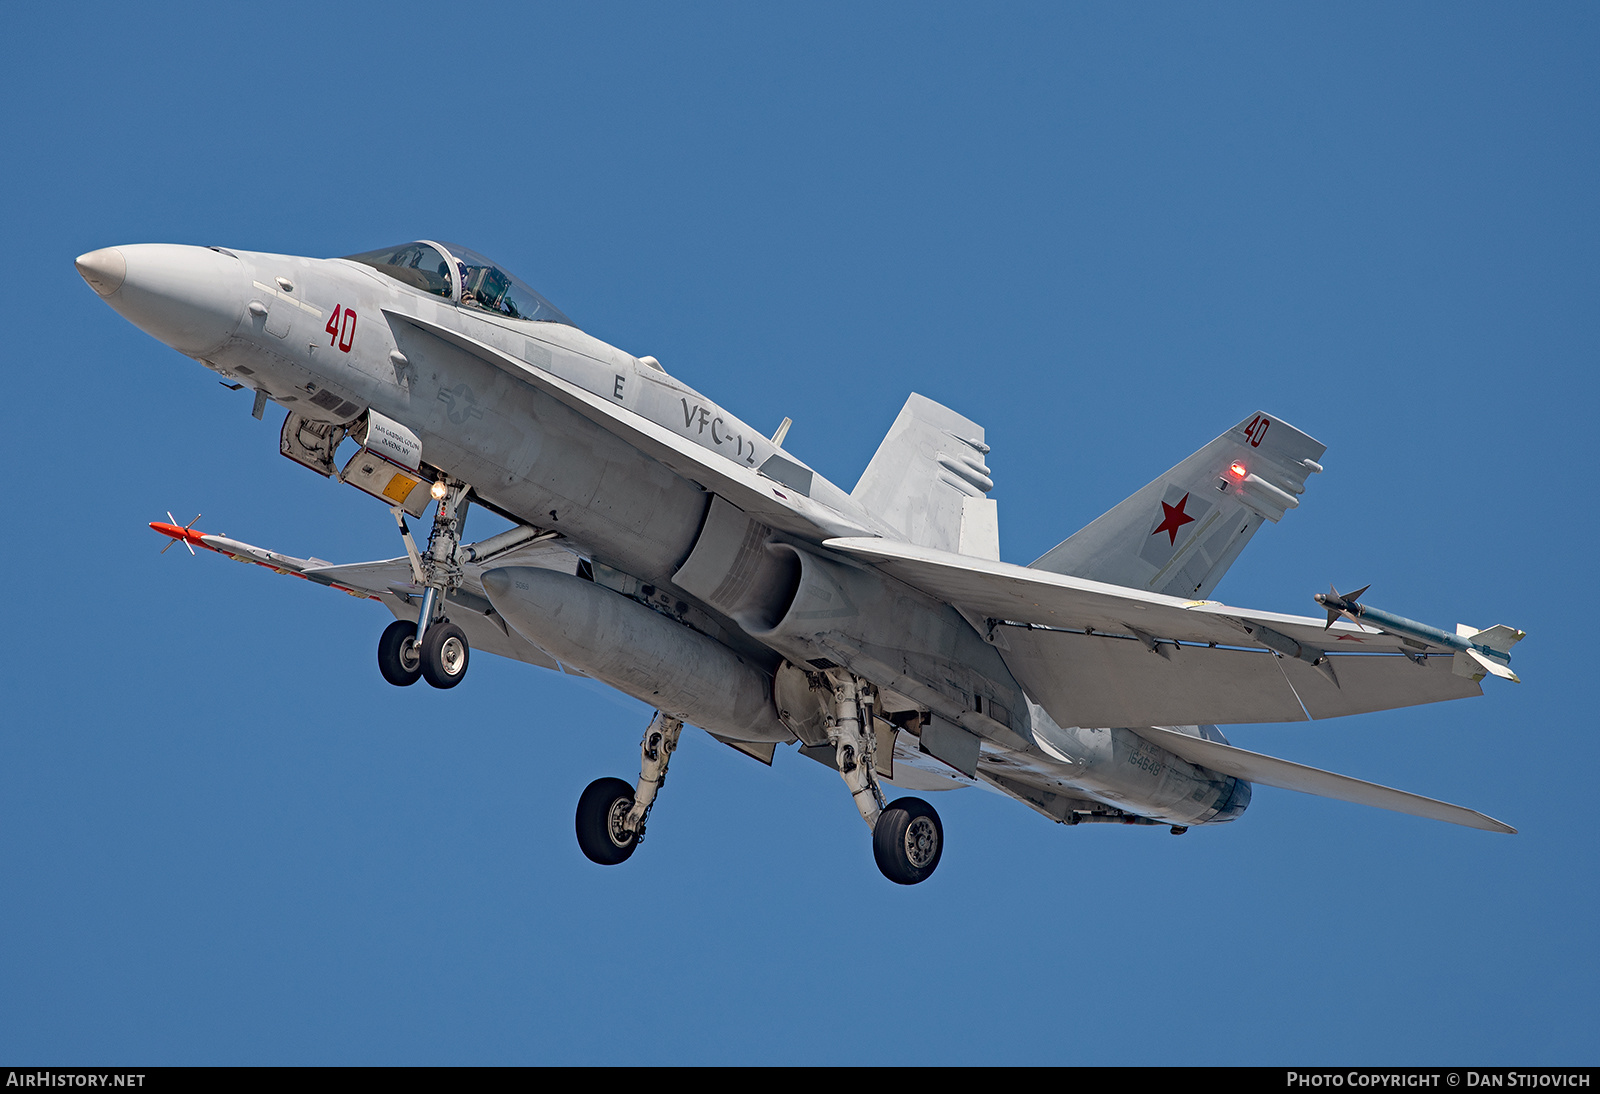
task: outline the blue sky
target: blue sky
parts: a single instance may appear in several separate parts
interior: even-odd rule
[[[4,445],[14,489],[5,717],[0,723],[0,1058],[41,1063],[871,1062],[876,1063],[1596,1063],[1596,724],[1590,692],[1593,577],[1600,13],[1586,5],[504,6],[90,6],[17,8],[0,43],[7,254]],[[937,796],[949,843],[937,876],[912,890],[885,883],[838,776],[790,754],[769,770],[698,733],[687,735],[641,851],[621,869],[590,866],[571,835],[576,796],[598,775],[633,776],[646,708],[595,685],[482,656],[454,692],[384,685],[372,655],[386,612],[264,572],[161,548],[146,522],[165,515],[291,553],[350,562],[394,553],[383,507],[276,455],[277,420],[115,316],[75,275],[72,257],[103,245],[166,240],[330,257],[421,236],[456,240],[495,256],[598,337],[664,365],[758,426],[794,417],[789,447],[848,487],[913,389],[987,426],[1006,561],[1027,562],[1253,410],[1271,410],[1329,445],[1301,508],[1260,534],[1215,594],[1232,604],[1312,614],[1314,591],[1372,583],[1371,602],[1431,622],[1524,627],[1514,684],[1467,702],[1318,723],[1230,729],[1237,744],[1476,807],[1522,829],[1510,838],[1264,788],[1240,822],[1173,838],[1160,829],[1064,828],[981,790]]]

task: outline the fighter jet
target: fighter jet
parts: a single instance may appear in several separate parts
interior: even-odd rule
[[[166,521],[151,526],[169,538],[381,603],[396,617],[377,641],[378,671],[392,685],[459,686],[475,650],[599,680],[653,706],[636,779],[599,778],[580,797],[574,822],[581,850],[597,864],[620,864],[637,848],[685,722],[767,765],[784,745],[837,771],[871,833],[876,864],[893,883],[919,884],[939,866],[945,840],[939,814],[921,797],[887,795],[985,785],[1058,822],[1167,826],[1173,833],[1238,819],[1258,782],[1502,833],[1514,828],[1472,810],[1231,746],[1217,726],[1325,718],[1478,695],[1485,667],[1509,678],[1506,627],[1473,644],[1421,624],[1370,626],[1353,597],[1328,600],[1329,620],[1228,607],[1207,598],[1259,528],[1297,506],[1326,446],[1272,414],[1255,411],[1027,567],[1001,562],[985,429],[957,412],[913,393],[852,490],[831,483],[783,446],[788,420],[770,437],[662,368],[590,336],[530,286],[478,252],[442,241],[422,240],[341,258],[315,259],[210,247],[151,244],[98,249],[75,260],[83,279],[115,312],[236,387],[252,389],[257,419],[270,401],[286,408],[279,452],[320,475],[356,487],[388,506],[406,553],[350,566],[287,555]],[[464,524],[473,505],[510,520],[511,529],[471,543]],[[420,546],[408,526],[432,507],[431,532]]]

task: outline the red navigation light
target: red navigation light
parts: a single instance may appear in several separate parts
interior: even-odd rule
[[[1247,475],[1247,470],[1243,464],[1238,462],[1233,462],[1230,467],[1230,470],[1236,477],[1243,478]]]

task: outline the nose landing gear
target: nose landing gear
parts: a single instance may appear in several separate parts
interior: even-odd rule
[[[462,585],[463,575],[460,545],[470,486],[443,478],[432,489],[438,502],[426,554],[419,553],[399,507],[392,510],[408,552],[415,583],[425,587],[415,624],[399,619],[384,631],[378,646],[378,664],[384,679],[396,686],[408,686],[421,678],[437,689],[456,687],[464,678],[471,653],[464,631],[444,616],[446,594]]]

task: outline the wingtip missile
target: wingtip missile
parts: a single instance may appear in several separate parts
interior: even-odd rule
[[[1521,679],[1509,669],[1509,649],[1524,637],[1526,632],[1500,624],[1482,631],[1459,623],[1454,634],[1404,617],[1361,604],[1358,599],[1370,588],[1370,584],[1348,594],[1340,594],[1332,584],[1328,594],[1314,594],[1314,600],[1328,612],[1327,630],[1341,615],[1357,624],[1373,627],[1396,636],[1421,650],[1430,645],[1454,652],[1453,673],[1480,682],[1486,674],[1517,682]]]

